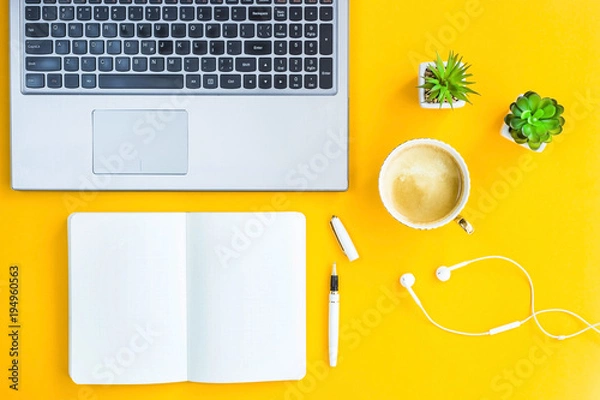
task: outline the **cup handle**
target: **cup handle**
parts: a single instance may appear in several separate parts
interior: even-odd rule
[[[470,235],[474,232],[474,228],[473,227],[465,218],[460,215],[458,215],[454,220],[466,233]]]

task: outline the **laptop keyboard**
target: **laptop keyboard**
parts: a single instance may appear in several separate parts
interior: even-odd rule
[[[22,91],[29,94],[42,93],[131,94],[147,93],[224,94],[301,94],[328,95],[336,93],[337,42],[336,33],[337,0],[22,0],[24,67]]]

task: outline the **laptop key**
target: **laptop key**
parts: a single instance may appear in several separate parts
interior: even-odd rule
[[[308,40],[304,42],[304,53],[307,55],[316,55],[317,53],[317,41],[314,41]]]
[[[301,89],[303,85],[302,79],[302,75],[290,75],[289,78],[289,87],[292,89]]]
[[[134,21],[140,21],[143,19],[144,13],[143,8],[139,6],[132,6],[128,8],[128,14],[129,20]]]
[[[146,72],[148,67],[147,66],[147,59],[144,57],[135,57],[133,58],[132,67],[133,71],[138,72]]]
[[[229,72],[233,71],[233,58],[227,57],[223,57],[219,58],[219,71],[222,72]]]
[[[191,89],[199,89],[200,87],[200,75],[187,75],[186,78],[186,88]]]
[[[316,72],[317,70],[318,65],[317,58],[305,58],[304,63],[304,70],[307,72]]]
[[[173,41],[167,40],[165,41],[159,41],[158,46],[158,53],[162,55],[168,55],[173,54]]]
[[[277,21],[286,21],[287,19],[287,8],[285,7],[275,7],[274,13],[275,11],[274,19]]]
[[[139,74],[123,74],[119,75],[113,74],[101,74],[99,77],[99,82],[98,84],[101,89],[182,89],[184,86],[184,82],[183,75],[157,75],[153,74],[149,75]]]
[[[197,58],[188,57],[184,59],[184,70],[187,72],[198,72],[199,70],[199,59]]]
[[[319,16],[321,21],[332,21],[333,19],[333,7],[324,6],[326,7],[321,7],[319,11]]]
[[[107,42],[107,53],[113,55],[117,55],[121,54],[122,48],[122,42],[119,40],[111,40]]]
[[[201,38],[203,35],[203,24],[194,23],[188,25],[188,35],[192,38]]]
[[[148,23],[139,23],[141,24],[137,24],[137,36],[140,38],[148,38],[152,36],[152,25]]]
[[[119,26],[119,35],[124,38],[131,38],[135,36],[135,27],[133,23],[121,23]]]
[[[232,55],[237,55],[241,54],[242,46],[241,41],[240,41],[234,40],[236,41],[228,41],[227,44],[227,54]]]
[[[54,21],[58,19],[58,10],[56,6],[44,6],[42,9],[42,19],[48,21]]]
[[[153,57],[151,58],[150,59],[150,71],[155,72],[160,72],[164,71],[165,68],[164,63],[164,59],[162,58],[157,57]]]
[[[79,87],[79,75],[75,74],[66,74],[64,77],[64,87],[70,89],[75,89]]]
[[[318,86],[318,76],[316,75],[305,75],[304,78],[304,87],[307,89],[316,89]]]
[[[256,75],[244,75],[244,88],[247,89],[255,89],[257,85],[257,79]]]
[[[63,61],[63,68],[65,71],[72,72],[77,72],[79,69],[79,58],[77,57],[65,57]]]
[[[83,24],[81,23],[70,23],[68,27],[69,35],[69,37],[74,38],[78,38],[83,37]]]
[[[112,38],[117,37],[117,24],[115,23],[104,23],[102,26],[102,36],[108,38]]]
[[[218,79],[217,75],[204,75],[203,78],[203,84],[204,88],[209,89],[216,89],[218,85]]]
[[[229,8],[227,7],[215,7],[214,10],[214,20],[219,21],[227,21],[229,18]]]
[[[131,64],[131,61],[129,57],[117,57],[115,61],[115,70],[118,72],[126,72],[130,71],[131,67],[130,62]]]
[[[319,71],[320,81],[319,85],[321,89],[331,89],[333,86],[333,58],[321,58],[319,61]]]
[[[237,89],[241,88],[242,84],[241,83],[241,75],[235,75],[225,74],[220,76],[220,87],[224,89]]]
[[[26,54],[35,54],[40,55],[51,54],[53,51],[53,40],[26,40]]]
[[[180,72],[182,69],[182,59],[177,57],[171,57],[167,59],[167,70],[170,72]]]
[[[270,72],[272,68],[272,62],[271,58],[259,58],[258,63],[258,67],[259,71],[264,72]]]
[[[39,6],[28,6],[26,7],[25,8],[25,19],[31,21],[35,21],[40,20],[41,16],[41,10]]]
[[[102,57],[98,59],[98,67],[99,71],[104,72],[111,72],[113,69],[113,58],[109,57]]]
[[[302,7],[298,7],[294,6],[289,8],[289,19],[292,21],[300,21],[304,18],[303,17]]]
[[[279,72],[286,72],[287,70],[287,59],[285,58],[276,58],[274,61],[274,71]]]
[[[225,45],[224,41],[211,41],[210,44],[210,54],[215,55],[220,55],[224,54],[225,50]]]
[[[241,72],[254,72],[256,69],[256,59],[254,58],[236,58],[235,64],[236,66],[236,71]]]
[[[68,40],[59,40],[55,42],[55,53],[59,55],[65,55],[70,53],[70,41]]]
[[[318,27],[317,24],[305,24],[304,29],[305,27],[304,35],[305,37],[310,39],[318,37],[317,36],[317,31]]]
[[[275,75],[274,78],[274,87],[277,89],[286,89],[287,87],[287,76],[285,75]]]
[[[218,24],[206,24],[205,31],[205,36],[209,38],[218,38],[220,35],[220,25]]]
[[[271,75],[259,75],[258,80],[258,84],[260,89],[270,89],[272,86],[272,79]]]
[[[62,38],[66,37],[66,31],[67,33],[66,24],[64,23],[53,23],[51,26],[51,33],[52,37],[57,38]]]
[[[333,52],[333,24],[323,24],[319,28],[320,55],[331,55]]]
[[[318,11],[317,7],[305,7],[304,12],[305,13],[304,18],[307,21],[316,21],[318,18]]]
[[[89,74],[86,74],[82,75],[82,88],[89,89],[97,88],[96,87],[96,82],[97,80],[96,75]]]
[[[62,87],[62,75],[60,74],[48,74],[47,79],[47,84],[48,88],[52,88],[57,89]]]
[[[25,83],[27,88],[36,89],[42,88],[45,86],[44,83],[44,74],[26,74],[26,78]]]
[[[87,23],[85,27],[85,33],[86,37],[91,38],[96,38],[100,37],[100,24],[98,23]]]
[[[126,19],[127,15],[127,11],[126,7],[122,6],[115,6],[111,8],[111,19],[115,21],[123,21]]]
[[[61,57],[26,57],[26,70],[29,71],[39,72],[60,71],[61,69]]]
[[[216,58],[208,57],[203,57],[201,61],[201,68],[203,72],[212,72],[216,71]]]
[[[96,58],[92,57],[82,57],[81,60],[81,70],[85,72],[94,72],[96,69]]]
[[[252,55],[266,55],[271,54],[272,50],[272,41],[246,41],[244,44],[244,50],[245,54]]]
[[[233,7],[232,10],[231,19],[234,21],[242,21],[246,20],[246,8],[244,7]]]
[[[302,71],[302,59],[300,58],[291,58],[289,62],[289,70],[292,72],[298,72]]]
[[[249,7],[248,19],[251,21],[268,21],[272,19],[272,8],[270,7]]]
[[[61,20],[65,21],[69,21],[74,20],[75,16],[75,8],[72,6],[61,6],[59,9],[59,16]]]
[[[81,6],[77,7],[77,19],[80,21],[88,21],[92,19],[92,7],[88,6]]]
[[[104,41],[100,40],[93,40],[89,42],[89,50],[90,54],[96,55],[100,55],[104,53]]]
[[[203,55],[207,54],[208,48],[208,42],[203,40],[201,41],[193,41],[192,46],[192,53],[195,55]]]
[[[191,45],[189,41],[185,40],[181,41],[181,40],[176,42],[175,49],[176,54],[181,55],[189,55],[191,50]]]
[[[144,55],[151,55],[156,54],[156,41],[150,40],[143,40],[141,46],[141,53]]]
[[[255,35],[255,28],[254,24],[246,24],[246,23],[240,25],[240,36],[243,38],[253,38]]]
[[[97,6],[95,7],[94,8],[94,19],[98,21],[104,21],[108,20],[109,16],[109,8],[106,6]]]
[[[37,38],[48,37],[49,35],[49,23],[27,23],[25,26],[25,32],[27,37]]]
[[[139,42],[136,40],[128,40],[124,42],[124,53],[128,55],[135,55],[139,53]]]

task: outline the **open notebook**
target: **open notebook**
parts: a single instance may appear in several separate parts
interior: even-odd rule
[[[76,213],[69,218],[69,374],[78,384],[143,384],[188,381],[211,383],[228,383],[302,379],[306,369],[306,223],[301,213]]]

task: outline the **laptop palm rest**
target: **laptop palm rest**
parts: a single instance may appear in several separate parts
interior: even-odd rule
[[[128,174],[183,175],[188,173],[188,115],[186,110],[96,110],[92,112],[93,128],[93,173],[98,174]]]

